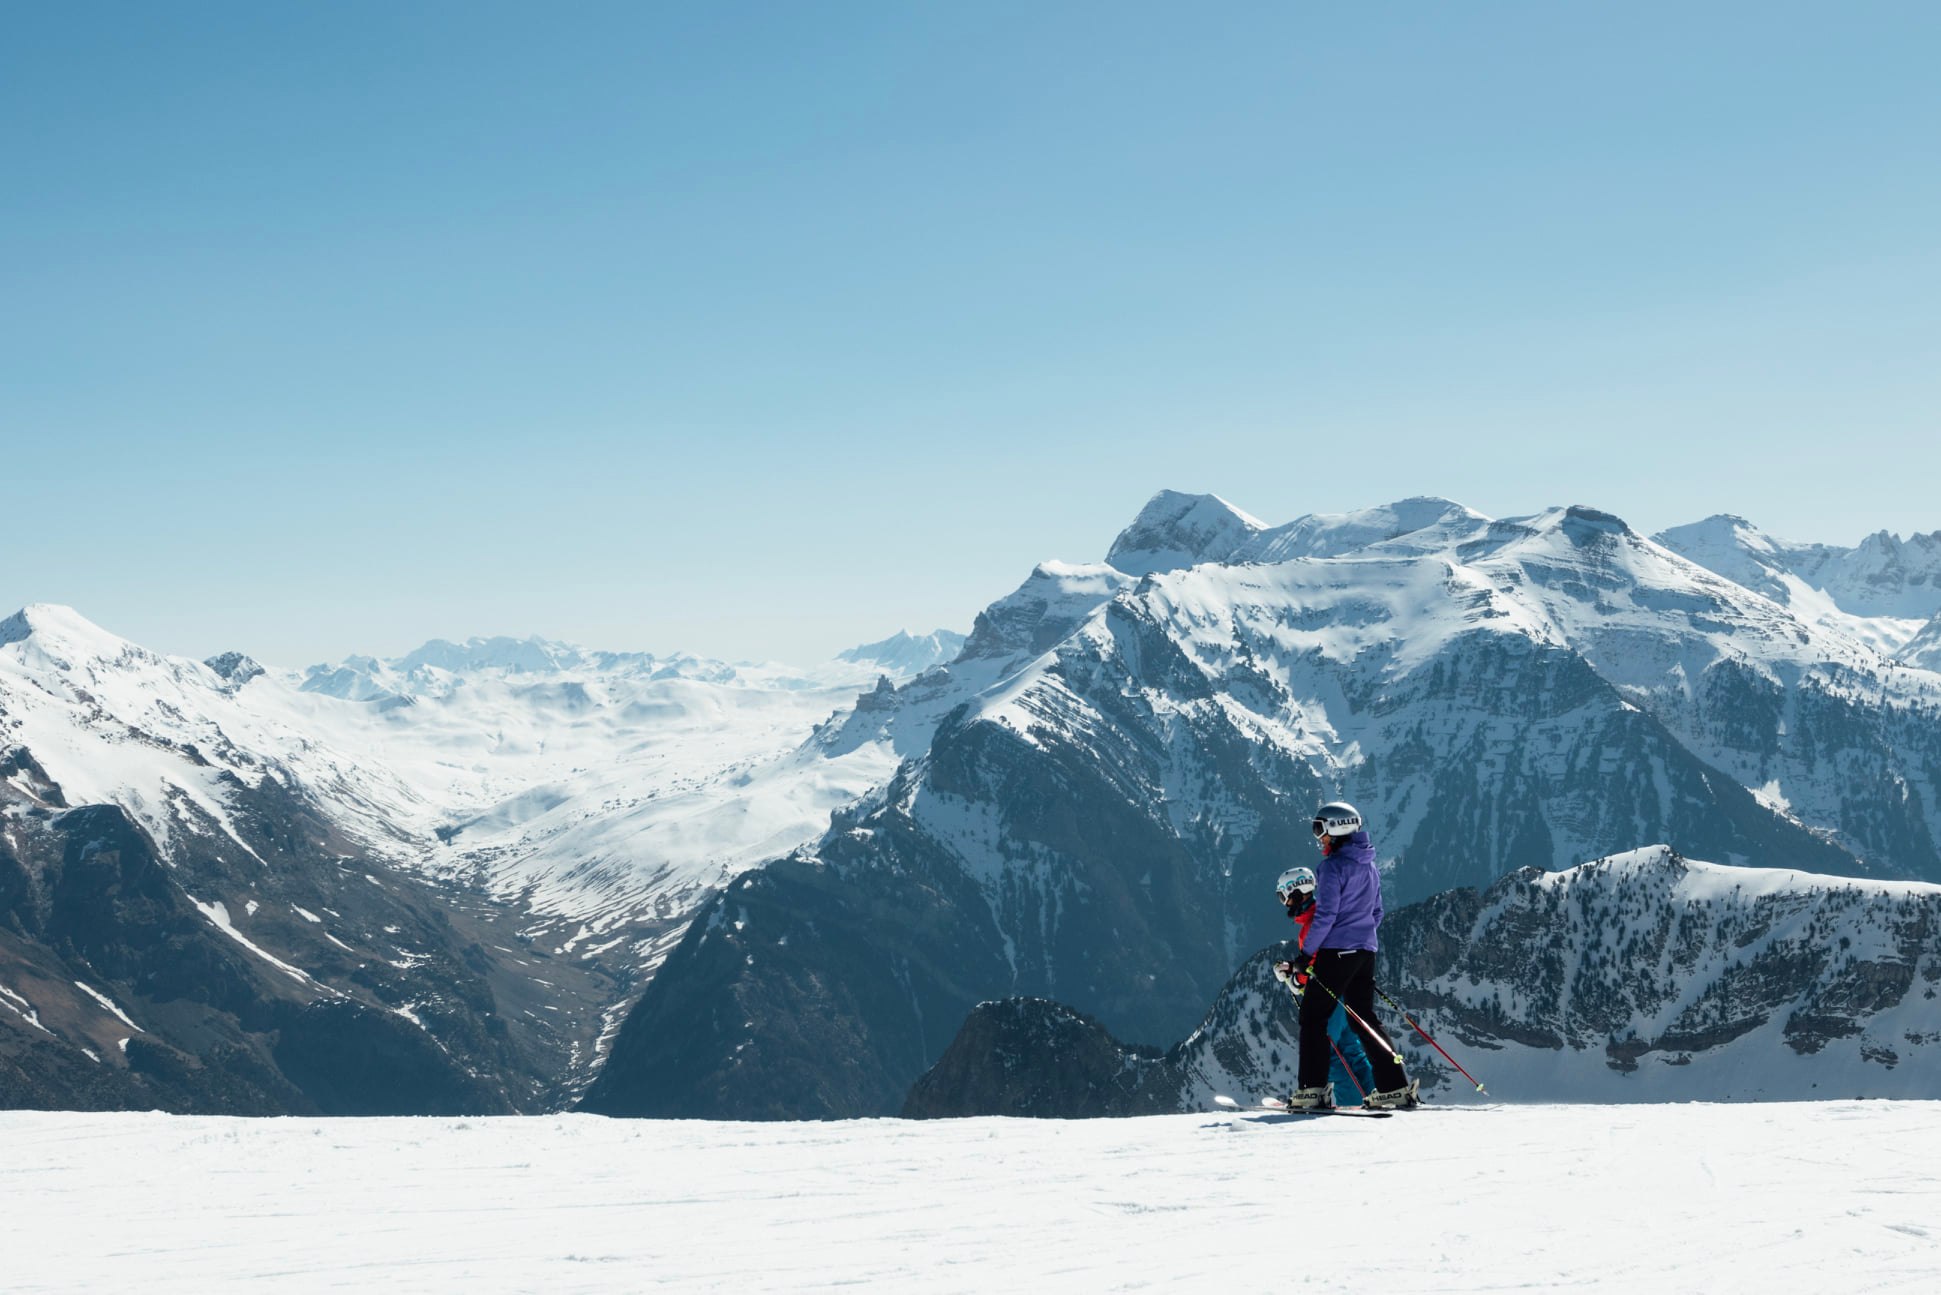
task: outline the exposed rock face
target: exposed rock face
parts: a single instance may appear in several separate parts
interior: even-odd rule
[[[517,1018],[498,997],[508,991],[521,1010],[531,1004],[496,946],[515,937],[489,928],[514,916],[482,900],[463,914],[409,875],[337,852],[331,830],[272,779],[255,788],[232,787],[228,830],[182,807],[183,837],[166,856],[124,810],[107,804],[62,810],[59,791],[16,753],[13,778],[0,781],[0,1108],[145,1109],[234,1114],[418,1114],[507,1113],[553,1106],[571,1042],[545,1022]],[[566,967],[556,974],[571,996],[610,992],[611,986]]]
[[[901,1113],[918,1118],[1006,1115],[1036,1117],[1127,1116],[1206,1109],[1216,1093],[1247,1099],[1288,1093],[1296,1082],[1298,1022],[1294,1002],[1270,971],[1274,962],[1297,952],[1294,943],[1274,944],[1247,959],[1220,992],[1197,1029],[1166,1051],[1118,1042],[1099,1023],[1049,999],[1018,998],[979,1004],[940,1061],[915,1082]]]
[[[1048,1000],[1019,998],[978,1004],[939,1061],[915,1083],[900,1113],[909,1118],[997,1115],[1046,1118],[1078,1118],[1166,1113],[1177,1109],[1178,1085],[1164,1082],[1169,1076],[1160,1052],[1120,1045],[1097,1021]]]
[[[325,1114],[360,1116],[395,1114],[458,1115],[488,1111],[507,1105],[490,1083],[461,1068],[426,1031],[398,1015],[346,1001],[317,1001],[304,1008],[281,1026],[271,1055],[286,1077]]]
[[[961,655],[971,659],[1034,657],[1046,652],[1071,635],[1114,596],[1134,583],[1128,575],[1110,565],[1049,562],[1038,565],[1020,588],[979,612]]]
[[[265,673],[264,668],[252,658],[240,652],[231,651],[208,659],[205,663],[232,687],[240,687]]]

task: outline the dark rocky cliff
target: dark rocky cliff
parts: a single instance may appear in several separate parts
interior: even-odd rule
[[[1095,1020],[1049,1000],[1017,998],[977,1004],[943,1057],[914,1084],[900,1114],[910,1119],[990,1115],[1053,1118],[1079,1118],[1167,1113],[1178,1109],[1179,1085],[1158,1049],[1122,1046]]]
[[[531,1007],[529,980],[508,966],[517,914],[485,899],[436,892],[422,881],[346,851],[342,838],[277,781],[227,787],[232,814],[225,826],[180,809],[181,833],[166,852],[118,806],[71,807],[24,750],[9,755],[13,778],[0,784],[0,1107],[147,1109],[226,1114],[418,1114],[507,1113],[555,1106],[572,1039],[517,1010]],[[611,984],[569,966],[554,974],[567,1002],[612,993]]]

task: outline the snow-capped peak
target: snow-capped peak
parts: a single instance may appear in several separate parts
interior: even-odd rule
[[[1740,516],[1717,514],[1695,523],[1668,529],[1654,537],[1657,542],[1717,574],[1782,603],[1790,602],[1790,592],[1783,577],[1787,567],[1786,554],[1799,546],[1783,545]]]
[[[142,649],[93,623],[70,606],[46,603],[28,604],[0,623],[0,646],[30,643],[41,652],[70,662],[97,659],[116,659],[131,653],[146,653]]]
[[[1413,497],[1384,505],[1340,514],[1314,514],[1261,533],[1237,558],[1245,561],[1278,562],[1296,558],[1335,557],[1378,546],[1385,553],[1424,553],[1442,550],[1480,534],[1491,519],[1456,502],[1437,497]]]
[[[253,658],[239,651],[231,651],[206,659],[204,664],[228,682],[231,687],[239,687],[266,673],[265,668]]]
[[[1639,538],[1634,530],[1620,518],[1615,515],[1593,507],[1578,504],[1551,508],[1530,516],[1503,519],[1497,527],[1521,532],[1526,535],[1561,534],[1577,547],[1586,547],[1613,539],[1628,538],[1635,540]]]
[[[1747,904],[1767,896],[1782,894],[1821,894],[1833,891],[1852,891],[1868,895],[1895,896],[1941,896],[1941,884],[1832,876],[1786,868],[1727,865],[1685,858],[1667,845],[1659,844],[1626,851],[1535,878],[1533,884],[1542,889],[1566,889],[1606,877],[1620,888],[1643,887],[1666,893],[1681,902],[1733,899]]]
[[[932,667],[952,660],[963,648],[967,636],[949,630],[939,629],[920,636],[901,630],[887,639],[855,647],[839,653],[836,659],[843,662],[875,666],[897,676],[914,676]]]
[[[1765,554],[1774,554],[1782,547],[1746,518],[1732,513],[1717,513],[1693,523],[1667,529],[1654,538],[1670,547],[1706,547],[1743,549]]]
[[[1906,540],[1885,530],[1875,532],[1853,548],[1776,540],[1740,517],[1721,515],[1659,533],[1657,541],[1699,565],[1791,608],[1800,618],[1840,631],[1891,657],[1905,649],[1926,620],[1941,612],[1941,532],[1915,535]]]
[[[427,666],[453,672],[483,669],[501,670],[510,673],[549,673],[583,664],[587,658],[581,650],[568,644],[549,641],[536,636],[519,639],[506,636],[468,638],[462,645],[435,638],[393,664],[398,670],[408,672]]]
[[[1267,528],[1265,524],[1216,495],[1163,490],[1153,496],[1130,525],[1116,538],[1106,557],[1107,564],[1128,575],[1139,576],[1188,567],[1205,562],[1226,561]]]
[[[1122,590],[1135,583],[1123,569],[1109,564],[1078,564],[1048,561],[1039,564],[1018,590],[998,600],[978,614],[962,655],[968,658],[1034,656],[1049,650]]]

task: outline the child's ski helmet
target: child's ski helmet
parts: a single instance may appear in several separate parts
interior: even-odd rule
[[[1282,873],[1276,885],[1276,892],[1283,904],[1287,904],[1295,894],[1312,897],[1316,884],[1316,878],[1313,870],[1305,866],[1297,866]]]
[[[1347,835],[1361,829],[1364,824],[1359,813],[1352,805],[1343,802],[1331,802],[1320,807],[1312,823],[1312,830],[1315,837]]]

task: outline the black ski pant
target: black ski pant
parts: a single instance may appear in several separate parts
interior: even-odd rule
[[[1331,1049],[1328,1025],[1338,1000],[1383,1036],[1379,1041],[1350,1018],[1350,1025],[1361,1038],[1372,1069],[1377,1092],[1400,1088],[1408,1082],[1402,1066],[1398,1063],[1374,1008],[1374,969],[1376,954],[1363,950],[1323,949],[1315,958],[1301,1003],[1298,1077],[1301,1088],[1312,1088],[1328,1082]]]

